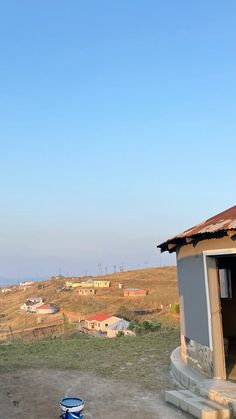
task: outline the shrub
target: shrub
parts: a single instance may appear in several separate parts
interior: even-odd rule
[[[179,304],[172,304],[171,308],[171,312],[177,314],[181,313],[180,312],[180,308]]]
[[[138,335],[142,334],[144,329],[142,328],[141,324],[139,324],[137,323],[134,328],[133,330],[136,335]]]
[[[135,331],[135,329],[138,324],[138,322],[131,320],[133,321],[130,321],[128,329],[132,331]]]
[[[125,335],[123,331],[118,331],[116,335],[116,337],[121,338],[119,337],[124,337]]]
[[[144,320],[141,324],[144,330],[151,330],[152,328],[152,323],[150,321],[146,320]]]
[[[136,322],[134,321],[130,322],[129,329],[136,333],[136,334],[140,334],[157,331],[161,328],[161,323],[159,322],[154,322],[156,323],[146,320],[145,320],[141,322]]]
[[[161,326],[161,323],[159,322],[154,322],[156,323],[152,323],[151,326],[151,331],[156,331],[160,330]]]

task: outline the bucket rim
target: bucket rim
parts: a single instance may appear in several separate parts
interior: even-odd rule
[[[82,407],[80,406],[84,405],[84,400],[76,396],[66,396],[68,397],[63,397],[60,401],[60,405],[64,407],[70,408],[73,407]],[[74,401],[74,403],[72,406],[71,403],[66,403],[70,400],[70,401]]]

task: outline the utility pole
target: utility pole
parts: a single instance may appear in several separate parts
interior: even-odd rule
[[[102,275],[102,264],[100,263],[98,263],[98,274],[101,275]]]

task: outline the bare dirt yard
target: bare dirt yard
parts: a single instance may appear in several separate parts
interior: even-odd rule
[[[25,369],[0,374],[0,392],[1,396],[0,419],[59,419],[60,415],[59,400],[66,395],[75,395],[79,396],[85,400],[85,418],[102,419],[112,419],[116,417],[120,419],[134,419],[138,418],[155,419],[171,419],[175,418],[179,419],[188,417],[181,412],[164,403],[162,392],[158,393],[143,388],[142,383],[132,383],[128,381],[113,379],[105,377],[99,377],[92,373],[87,373],[79,371],[63,370],[64,371],[44,369]]]
[[[188,417],[164,403],[164,390],[174,388],[174,384],[169,376],[170,355],[173,349],[179,345],[179,329],[174,327],[162,327],[159,331],[138,335],[134,337],[122,337],[110,339],[104,338],[96,338],[77,333],[72,335],[39,341],[29,342],[13,341],[0,344],[0,419],[55,419],[60,417],[59,400],[63,397],[69,395],[77,395],[85,400],[85,418],[102,419],[155,419],[159,418],[168,419],[174,418],[179,419]]]

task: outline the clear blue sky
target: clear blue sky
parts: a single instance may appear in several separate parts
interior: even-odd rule
[[[60,271],[68,274],[96,273],[98,262],[112,270],[114,264],[128,268],[146,264],[157,266],[160,262],[156,244],[202,220],[235,204],[236,156],[235,132],[236,98],[236,2],[232,0],[167,1],[151,0],[90,0],[50,0],[30,1],[9,0],[0,3],[0,195],[0,277],[22,278],[31,275],[47,276]],[[162,263],[174,262],[168,255],[163,255]]]

